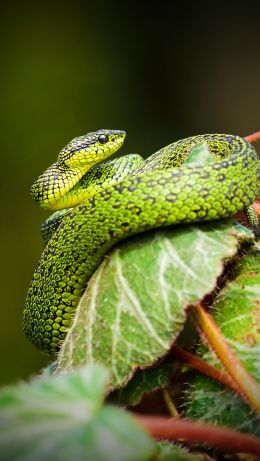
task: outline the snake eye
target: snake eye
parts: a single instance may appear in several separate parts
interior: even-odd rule
[[[108,138],[105,134],[101,134],[100,136],[99,134],[98,140],[101,144],[105,144],[108,140]]]

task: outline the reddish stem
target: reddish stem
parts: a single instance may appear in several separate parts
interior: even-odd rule
[[[218,427],[211,425],[180,419],[173,420],[172,418],[153,416],[140,415],[134,414],[135,419],[154,437],[158,439],[178,440],[206,444],[212,447],[215,447],[235,452],[250,453],[260,455],[260,439],[254,436],[229,429]]]
[[[260,140],[260,131],[258,131],[256,132],[251,134],[245,137],[244,139],[250,143],[253,143],[259,140]]]
[[[253,206],[256,212],[258,217],[260,217],[260,203],[259,203],[255,201],[253,204]]]
[[[240,389],[225,371],[218,369],[201,359],[182,349],[175,345],[172,345],[171,351],[180,361],[187,364],[201,373],[210,377],[226,386],[227,386],[237,393],[241,394]]]

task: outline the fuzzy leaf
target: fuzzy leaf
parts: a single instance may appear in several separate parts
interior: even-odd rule
[[[0,458],[5,461],[85,461],[89,460],[102,461],[137,461],[148,460],[155,449],[154,443],[126,412],[112,406],[102,406],[108,380],[108,372],[99,366],[93,365],[70,374],[56,377],[44,377],[35,380],[28,384],[23,384],[3,388],[0,392]]]
[[[155,390],[166,387],[169,383],[171,378],[176,370],[175,363],[169,364],[163,364],[155,367],[151,367],[143,370],[138,370],[133,377],[127,384],[124,388],[118,390],[113,397],[114,401],[122,405],[133,406],[137,405],[141,401],[144,394],[155,391]]]
[[[171,444],[173,443],[165,442],[161,442],[157,444],[157,446],[158,452],[156,456],[152,461],[205,461],[205,455],[199,454],[193,454],[188,452],[185,448],[178,446]]]
[[[95,362],[104,364],[112,373],[111,388],[116,388],[125,384],[138,367],[145,368],[166,354],[183,327],[186,317],[186,307],[192,303],[199,301],[207,294],[214,290],[217,279],[223,270],[223,261],[235,255],[241,241],[252,237],[252,233],[243,227],[229,221],[215,223],[181,226],[147,233],[123,242],[108,255],[92,277],[84,294],[77,308],[73,323],[60,350],[56,372],[68,372],[76,366]]]

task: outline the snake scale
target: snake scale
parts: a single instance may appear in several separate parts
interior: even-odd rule
[[[110,248],[124,238],[154,228],[171,225],[227,218],[242,210],[247,210],[253,225],[257,224],[250,205],[259,194],[259,158],[254,148],[244,139],[234,135],[216,134],[200,135],[181,140],[161,149],[145,160],[135,154],[104,162],[124,143],[125,131],[103,129],[74,139],[60,153],[56,162],[52,165],[36,180],[31,189],[32,196],[40,206],[54,210],[67,210],[56,213],[57,223],[50,225],[52,218],[46,228],[52,228],[46,239],[47,243],[36,269],[28,291],[24,312],[24,329],[26,335],[36,347],[49,355],[57,352],[70,324],[80,297],[90,277]],[[203,165],[188,160],[194,146],[205,142],[212,160]]]

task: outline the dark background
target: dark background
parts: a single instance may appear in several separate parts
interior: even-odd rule
[[[129,135],[121,153],[137,152],[148,155],[164,145],[183,137],[206,132],[222,132],[239,134],[243,136],[260,128],[259,116],[260,44],[259,9],[251,2],[222,4],[218,2],[158,2],[152,6],[150,2],[49,2],[10,2],[2,6],[0,23],[1,45],[1,187],[1,301],[0,346],[2,362],[0,383],[5,383],[30,376],[49,360],[43,356],[26,341],[21,328],[22,311],[27,288],[42,247],[39,230],[41,222],[47,215],[35,206],[29,196],[29,188],[34,179],[55,160],[58,152],[71,138],[101,128],[125,129]]]

